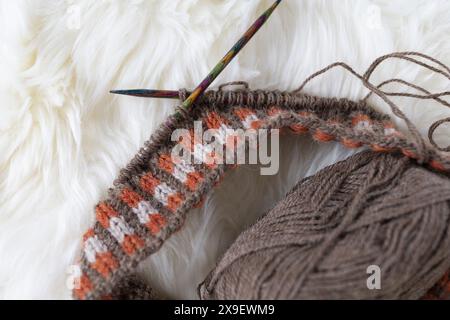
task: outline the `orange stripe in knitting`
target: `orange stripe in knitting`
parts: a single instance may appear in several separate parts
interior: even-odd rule
[[[280,108],[273,106],[271,107],[267,110],[267,113],[268,115],[274,117],[272,116],[276,116],[280,114],[281,114],[282,110]]]
[[[294,133],[300,134],[307,133],[309,129],[305,126],[298,124],[294,124],[289,127]]]
[[[184,200],[182,195],[178,193],[174,194],[172,194],[168,196],[168,203],[167,207],[173,212],[177,210],[180,205],[182,204],[183,200]]]
[[[205,163],[205,166],[209,169],[213,169],[217,168],[217,164],[213,163]]]
[[[316,140],[320,141],[325,142],[333,141],[335,138],[334,136],[324,132],[322,130],[318,129],[317,129],[314,134],[313,136]]]
[[[248,116],[253,115],[254,115],[254,112],[247,108],[240,108],[242,107],[234,109],[234,113],[240,118],[240,120],[244,121]]]
[[[297,114],[301,117],[302,117],[306,118],[311,116],[311,113],[306,111],[302,111]]]
[[[194,206],[194,208],[201,208],[204,204],[205,200],[204,197],[200,199]]]
[[[159,159],[158,166],[163,170],[171,174],[173,173],[174,169],[174,164],[172,161],[171,157],[167,154],[162,154]]]
[[[389,121],[385,121],[384,123],[383,121],[383,127],[386,129],[395,129],[395,127],[393,123]]]
[[[213,152],[207,153],[204,154],[203,160],[205,164],[208,168],[215,168],[221,159],[218,155],[217,157],[214,151]]]
[[[397,130],[393,123],[389,121],[385,121],[384,123],[383,121],[384,130],[384,134],[388,136],[391,136],[402,137],[402,133]]]
[[[350,148],[358,148],[362,146],[362,143],[357,141],[352,140],[347,138],[343,138],[341,142],[345,147]]]
[[[138,206],[139,202],[143,200],[143,198],[137,193],[128,188],[124,188],[120,194],[120,197],[122,201],[126,203],[129,207],[134,208]]]
[[[251,128],[257,130],[255,129],[259,129],[263,124],[263,121],[261,120],[254,120],[256,121],[252,121],[250,126]]]
[[[118,214],[112,207],[107,204],[103,202],[102,202],[97,205],[96,210],[96,218],[105,229],[109,228],[109,219],[112,217],[118,216]]]
[[[407,149],[403,149],[401,150],[404,155],[410,158],[415,159],[417,158],[417,156],[414,152]]]
[[[142,189],[151,194],[153,194],[155,189],[160,183],[160,181],[154,177],[153,176],[151,173],[147,173],[147,174],[143,176],[140,180],[140,185],[142,188]]]
[[[248,116],[256,116],[256,114],[254,112],[247,108],[236,108],[234,111],[234,113],[238,116],[241,121],[245,121]],[[250,127],[253,129],[258,129],[262,126],[263,122],[264,121],[259,120],[255,120],[250,123]]]
[[[122,244],[121,244],[123,249],[126,254],[131,255],[135,253],[138,249],[143,247],[144,246],[144,242],[139,236],[135,235],[125,235]]]
[[[95,234],[93,229],[91,228],[87,230],[83,236],[83,241],[86,242],[89,238],[94,237]]]
[[[78,284],[77,288],[74,289],[74,293],[78,300],[85,300],[87,294],[92,290],[93,286],[89,278],[84,274],[82,274],[80,278],[78,280]]]
[[[221,125],[225,123],[225,120],[219,116],[216,112],[209,112],[204,119],[206,124],[209,129],[219,129]]]
[[[431,160],[430,163],[431,166],[435,169],[441,171],[445,171],[446,169],[442,163],[435,160]]]
[[[366,121],[366,123],[367,121],[370,125],[371,121],[370,117],[364,114],[358,114],[352,118],[352,125],[354,126],[358,125],[358,123]]]
[[[149,221],[146,225],[149,230],[152,234],[153,235],[157,235],[166,224],[166,218],[160,214],[151,214],[149,217]]]
[[[117,261],[113,256],[111,252],[105,252],[101,253],[97,253],[96,256],[96,261],[90,265],[95,270],[105,278],[108,278],[112,271],[118,267],[118,263]]]
[[[185,183],[189,190],[194,191],[201,182],[202,180],[203,182],[203,176],[201,173],[197,172],[192,172],[187,175],[187,179]]]
[[[372,146],[371,144],[371,149],[376,152],[390,152],[394,149],[390,148],[381,146],[377,144],[373,144]]]

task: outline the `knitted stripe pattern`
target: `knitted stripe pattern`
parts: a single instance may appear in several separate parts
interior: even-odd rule
[[[242,90],[238,91],[207,91],[189,113],[180,109],[178,116],[172,116],[158,129],[130,163],[121,172],[110,191],[108,196],[95,207],[96,223],[84,235],[80,260],[81,276],[73,293],[75,299],[99,299],[112,297],[116,286],[132,272],[138,263],[159,249],[167,238],[182,227],[186,214],[191,208],[201,205],[202,199],[223,177],[230,165],[216,164],[190,164],[182,162],[174,163],[170,156],[175,143],[171,139],[172,131],[179,128],[193,130],[194,119],[201,121],[204,129],[287,128],[298,135],[308,133],[318,142],[338,141],[349,148],[369,147],[376,152],[396,152],[425,163],[434,169],[445,171],[450,170],[450,159],[432,147],[419,151],[415,142],[397,130],[389,117],[376,111],[364,102],[355,102],[345,99],[327,98],[275,91],[271,92]],[[198,143],[192,134],[191,148]],[[185,91],[180,91],[180,98],[185,97]],[[204,147],[201,152],[209,153]]]
[[[401,155],[364,151],[321,170],[314,175],[302,180],[272,209],[238,237],[200,287],[199,291],[201,299],[217,299],[221,300],[250,299],[266,300],[275,299],[417,299],[422,297],[430,287],[434,285],[450,266],[450,180],[446,177],[426,169]],[[379,287],[370,291],[367,268],[379,267]]]

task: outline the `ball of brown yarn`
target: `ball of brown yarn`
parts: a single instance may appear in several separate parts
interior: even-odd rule
[[[394,299],[400,298],[411,299],[420,298],[442,275],[450,267],[450,180],[446,177],[423,168],[400,156],[363,152],[321,171],[314,176],[301,181],[289,194],[258,222],[241,234],[199,288],[200,298],[207,299]],[[371,265],[379,266],[381,273],[381,289],[367,289],[368,274],[366,269]]]
[[[119,282],[115,287],[113,291],[114,292],[112,296],[107,296],[106,298],[114,300],[155,300],[159,299],[152,288],[136,275],[133,274],[126,277]]]

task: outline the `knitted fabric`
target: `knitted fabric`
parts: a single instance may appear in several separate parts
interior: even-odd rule
[[[376,111],[363,101],[355,102],[345,99],[326,98],[286,92],[248,91],[219,91],[207,91],[189,113],[179,109],[181,116],[171,117],[158,130],[120,174],[108,196],[96,206],[96,223],[85,233],[80,263],[82,275],[73,296],[78,299],[92,299],[107,298],[114,295],[115,287],[132,272],[138,263],[160,248],[164,241],[182,226],[187,213],[190,209],[201,204],[202,199],[216,185],[231,166],[219,164],[200,164],[174,163],[169,156],[175,143],[171,141],[171,133],[178,128],[192,129],[194,120],[202,121],[204,129],[213,128],[287,128],[298,134],[308,133],[316,140],[322,142],[337,141],[349,148],[369,147],[378,152],[390,152],[416,159],[435,169],[445,171],[450,169],[450,157],[432,147],[423,148],[415,141],[397,130],[387,116]],[[185,98],[185,92],[180,90],[180,97]],[[191,138],[192,144],[198,143]]]
[[[341,162],[324,169],[315,175],[302,181],[266,215],[250,228],[240,235],[202,285],[200,289],[201,299],[416,299],[422,297],[450,266],[450,180],[413,163],[408,158],[390,154],[382,154],[366,151],[355,155]],[[367,269],[371,264],[380,268],[380,288],[369,290],[367,284]]]
[[[441,278],[427,293],[423,298],[425,300],[450,300],[450,270],[448,270]]]
[[[132,275],[123,279],[123,280],[117,284],[114,291],[108,298],[115,300],[154,300],[159,298],[154,293],[152,288],[145,284],[146,283],[134,275]]]

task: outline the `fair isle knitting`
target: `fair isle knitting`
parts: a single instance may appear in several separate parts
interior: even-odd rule
[[[238,300],[307,299],[418,299],[424,296],[429,288],[438,281],[450,266],[450,180],[443,175],[428,170],[400,154],[374,152],[367,150],[356,154],[326,168],[302,180],[277,204],[240,235],[222,256],[217,264],[199,287],[200,299]],[[380,269],[378,286],[373,290],[368,290],[368,266]],[[445,287],[443,291],[436,288],[430,291],[444,298]]]
[[[138,263],[157,250],[169,236],[182,227],[188,211],[201,203],[204,197],[232,166],[220,164],[197,164],[175,163],[170,156],[174,144],[171,140],[172,131],[179,128],[192,129],[194,120],[200,120],[205,128],[234,128],[288,128],[299,135],[309,132],[316,141],[322,142],[337,141],[349,148],[368,147],[377,152],[395,152],[428,164],[432,168],[442,171],[450,171],[450,157],[432,147],[419,149],[416,142],[396,129],[389,117],[376,111],[363,101],[355,102],[346,99],[326,98],[286,92],[270,91],[207,91],[189,113],[180,108],[181,116],[171,117],[158,130],[120,174],[107,198],[96,206],[96,224],[85,233],[80,265],[82,274],[79,280],[79,285],[73,292],[75,298],[80,299],[114,298],[117,286],[129,276]],[[180,99],[185,97],[186,91],[180,91]],[[209,155],[210,150],[201,150]]]

